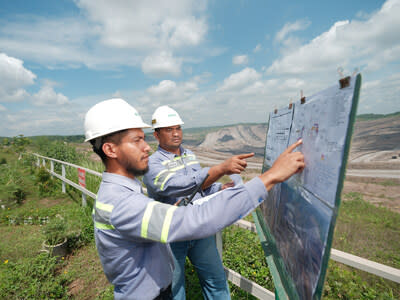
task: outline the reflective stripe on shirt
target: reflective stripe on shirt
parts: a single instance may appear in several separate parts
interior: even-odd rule
[[[113,208],[114,208],[113,205],[101,203],[96,200],[95,205],[95,210],[94,219],[95,227],[99,229],[110,230],[115,229],[113,225],[111,223],[110,219]]]
[[[167,182],[169,178],[175,174],[177,173],[175,172],[186,167],[184,166],[186,166],[200,163],[196,160],[196,159],[195,155],[190,154],[186,155],[186,154],[182,156],[178,156],[171,160],[167,160],[162,162],[162,164],[167,168],[158,173],[154,181],[154,184],[162,190],[164,190],[165,183]]]
[[[166,243],[173,214],[173,213],[178,207],[154,201],[148,204],[144,213],[143,220],[142,218],[141,237],[164,243]]]

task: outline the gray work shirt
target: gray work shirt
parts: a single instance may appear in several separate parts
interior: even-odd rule
[[[142,194],[140,182],[120,175],[104,172],[94,209],[95,238],[97,248],[104,271],[108,279],[114,286],[114,299],[154,299],[166,287],[172,282],[173,262],[168,242],[203,238],[214,234],[249,213],[267,197],[267,191],[261,180],[257,177],[243,185],[227,189],[217,194],[201,205],[191,205],[184,207],[178,207],[158,202]]]
[[[202,168],[195,155],[192,151],[181,146],[180,149],[181,155],[177,155],[167,151],[160,147],[158,147],[157,151],[150,156],[149,161],[149,171],[144,175],[143,180],[147,188],[148,193],[151,198],[164,203],[172,204],[193,193],[207,175],[209,168]],[[213,183],[210,187],[197,193],[194,197],[193,201],[197,199],[214,193],[220,190],[222,185],[221,183]]]

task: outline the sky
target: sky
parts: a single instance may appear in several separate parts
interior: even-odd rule
[[[288,0],[279,1],[261,0],[170,0],[166,1],[146,0],[96,0],[44,0],[28,1],[0,1],[0,136],[69,135],[84,134],[83,122],[86,111],[96,103],[112,98],[122,98],[137,109],[145,122],[151,122],[152,113],[159,105],[169,105],[179,113],[187,128],[253,122],[268,122],[268,113],[300,98],[302,92],[306,97],[335,84],[341,76],[361,72],[363,80],[357,114],[372,113],[385,114],[400,111],[400,0],[375,1],[369,0],[306,1]]]

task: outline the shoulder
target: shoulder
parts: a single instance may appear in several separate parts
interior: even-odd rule
[[[158,150],[154,152],[149,158],[149,162],[160,162],[164,160],[166,160],[166,159],[162,153]]]
[[[188,154],[194,155],[194,153],[190,150],[186,148],[184,148],[185,153]]]

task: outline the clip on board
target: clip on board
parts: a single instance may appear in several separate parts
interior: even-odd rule
[[[276,185],[270,190],[267,198],[253,214],[260,239],[275,285],[275,294],[277,299],[321,299],[325,277],[329,259],[335,225],[341,201],[340,196],[342,190],[344,177],[361,85],[361,75],[357,74],[345,80],[345,84],[339,83],[312,96],[293,103],[293,109],[282,108],[270,113],[263,167],[263,172],[269,169],[280,154],[289,146],[301,138],[304,142],[294,151],[300,151],[304,154],[306,166],[302,173],[296,174],[286,181]]]

